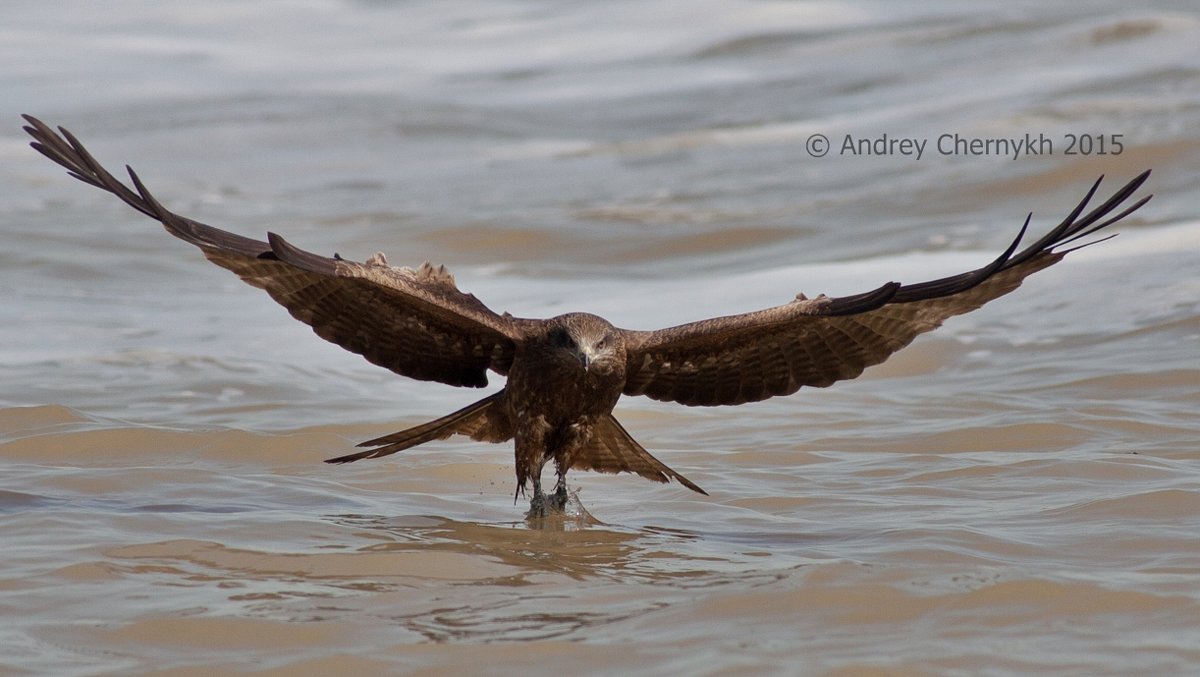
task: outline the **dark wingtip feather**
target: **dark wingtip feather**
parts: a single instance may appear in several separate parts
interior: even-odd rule
[[[1104,177],[1102,175],[1072,212],[1057,226],[1035,243],[1014,257],[1008,267],[1022,263],[1039,254],[1052,252],[1055,247],[1067,244],[1097,232],[1120,221],[1139,209],[1151,199],[1153,195],[1146,196],[1124,210],[1109,218],[1104,219],[1133,195],[1148,179],[1152,171],[1147,169],[1120,188],[1103,203],[1084,216],[1080,216],[1095,193]]]
[[[23,116],[31,124],[22,128],[35,140],[29,145],[40,153],[66,169],[68,174],[78,180],[111,193],[135,209],[149,216],[157,218],[152,208],[138,195],[114,177],[95,159],[81,142],[68,130],[60,126],[57,133],[46,124],[35,117],[23,113]]]
[[[359,454],[353,454],[324,460],[324,463],[337,465],[350,463],[362,459],[360,458],[365,458],[365,455]]]
[[[846,315],[867,312],[883,306],[893,300],[901,286],[899,282],[889,282],[874,290],[860,294],[832,299],[822,314],[833,315]]]
[[[70,131],[62,127],[56,132],[34,116],[24,114],[21,116],[31,124],[23,128],[34,140],[30,145],[53,162],[65,168],[70,176],[111,193],[138,211],[161,222],[170,233],[194,245],[254,258],[264,251],[271,252],[267,244],[208,226],[173,213],[156,200],[133,170],[127,164],[126,169],[136,190],[132,190],[106,170]]]
[[[149,207],[153,214],[161,220],[164,214],[171,213],[163,207],[149,191],[134,170],[129,164],[124,166],[135,188],[145,204]]]
[[[272,251],[279,260],[302,269],[328,275],[336,274],[337,263],[332,259],[308,252],[292,245],[281,236],[273,232],[268,234],[268,242]]]
[[[902,303],[947,296],[969,290],[1001,271],[1011,269],[1043,255],[1059,256],[1108,238],[1056,252],[1054,248],[1066,245],[1093,234],[1124,219],[1147,203],[1152,196],[1146,196],[1122,211],[1110,217],[1111,213],[1132,196],[1145,182],[1152,172],[1147,169],[1119,189],[1103,203],[1085,215],[1081,216],[1103,181],[1103,175],[1092,185],[1083,198],[1060,223],[1032,244],[1017,253],[1017,248],[1023,240],[1031,222],[1032,212],[1028,215],[1017,236],[1005,251],[987,266],[970,272],[927,282],[904,286],[898,290],[891,302]]]

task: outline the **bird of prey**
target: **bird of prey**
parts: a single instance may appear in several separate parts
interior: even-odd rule
[[[230,233],[170,212],[156,200],[130,167],[131,189],[104,169],[72,134],[60,126],[57,132],[34,117],[24,116],[35,148],[79,180],[114,194],[133,208],[162,223],[169,233],[198,247],[209,260],[262,289],[319,336],[405,377],[479,389],[488,383],[488,370],[508,378],[503,390],[431,422],[361,443],[366,450],[328,460],[338,464],[383,456],[456,434],[487,442],[514,441],[517,497],[532,485],[531,516],[564,509],[567,499],[566,473],[572,469],[615,473],[630,472],[664,484],[672,479],[703,495],[704,490],[648,453],[612,415],[621,395],[640,395],[690,406],[740,405],[854,378],[950,317],[971,311],[1017,288],[1026,277],[1061,260],[1074,243],[1126,217],[1146,203],[1149,195],[1118,211],[1145,182],[1150,172],[1142,173],[1088,213],[1083,212],[1100,185],[1099,179],[1059,226],[1020,250],[1029,217],[1009,247],[988,265],[970,272],[914,284],[890,282],[862,294],[839,297],[797,295],[785,304],[754,312],[708,319],[654,331],[624,330],[595,315],[575,311],[547,319],[528,319],[497,313],[459,288],[444,266],[391,267],[381,252],[362,262],[308,253],[270,232],[265,242]],[[553,494],[542,492],[542,467],[553,460],[558,479]]]

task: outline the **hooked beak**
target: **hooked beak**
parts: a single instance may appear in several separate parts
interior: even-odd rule
[[[582,347],[578,354],[581,365],[585,371],[589,369],[592,362],[594,361],[595,355],[591,348],[586,347]]]

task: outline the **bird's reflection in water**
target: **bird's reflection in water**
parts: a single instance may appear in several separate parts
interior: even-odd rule
[[[360,552],[378,552],[468,555],[481,563],[488,562],[511,567],[509,577],[514,584],[524,584],[544,574],[564,575],[574,579],[609,579],[622,582],[635,578],[691,586],[715,576],[724,579],[723,558],[717,556],[695,534],[656,527],[625,527],[606,524],[592,515],[572,491],[564,511],[526,517],[523,521],[486,523],[464,521],[438,516],[392,516],[335,515],[326,518],[337,524],[355,529],[355,536],[371,542],[354,548]]]
[[[608,527],[595,518],[572,496],[563,512],[554,511],[542,516],[529,515],[523,522],[489,523],[465,522],[437,516],[375,517],[352,515],[331,516],[333,522],[359,529],[356,535],[376,542],[357,548],[361,552],[400,552],[414,550],[465,554],[514,567],[524,576],[540,573],[556,573],[579,579],[627,568],[640,549],[634,543],[642,537],[641,532]]]

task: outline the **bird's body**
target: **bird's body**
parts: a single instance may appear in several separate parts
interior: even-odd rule
[[[754,312],[710,319],[654,331],[621,330],[595,314],[571,313],[543,320],[495,313],[476,298],[459,290],[445,267],[395,268],[379,253],[362,263],[305,252],[272,233],[264,242],[236,235],[174,214],[159,204],[130,169],[136,192],[117,180],[64,128],[56,132],[35,118],[25,116],[36,148],[80,180],[113,193],[135,209],[162,222],[170,233],[199,247],[206,257],[263,290],[321,336],[383,367],[412,378],[468,387],[486,386],[488,370],[508,378],[504,389],[437,420],[359,444],[367,450],[329,460],[335,464],[379,457],[457,433],[488,442],[513,441],[518,495],[532,483],[531,511],[539,514],[566,503],[566,473],[572,469],[612,473],[631,472],[661,483],[675,480],[701,494],[702,489],[649,454],[615,419],[612,412],[621,395],[639,395],[692,406],[735,405],[793,393],[802,386],[822,387],[860,374],[953,315],[965,313],[1015,289],[1025,277],[1059,261],[1071,249],[1055,250],[1117,222],[1144,204],[1149,196],[1112,215],[1148,178],[1145,171],[1088,214],[1082,214],[1100,181],[1063,222],[1025,249],[1017,251],[1025,226],[1010,247],[987,266],[967,273],[911,285],[890,282],[863,294],[835,298],[798,295],[786,304]],[[540,485],[543,466],[553,460],[558,482],[548,498]]]
[[[603,418],[611,414],[623,390],[625,373],[624,351],[614,327],[602,318],[585,314],[569,314],[550,319],[544,331],[518,348],[501,401],[513,428],[518,488],[524,489],[527,479],[533,482],[535,502],[542,493],[540,480],[543,464],[553,459],[558,477],[556,495],[560,503],[566,496],[565,474],[584,453],[585,447]]]

